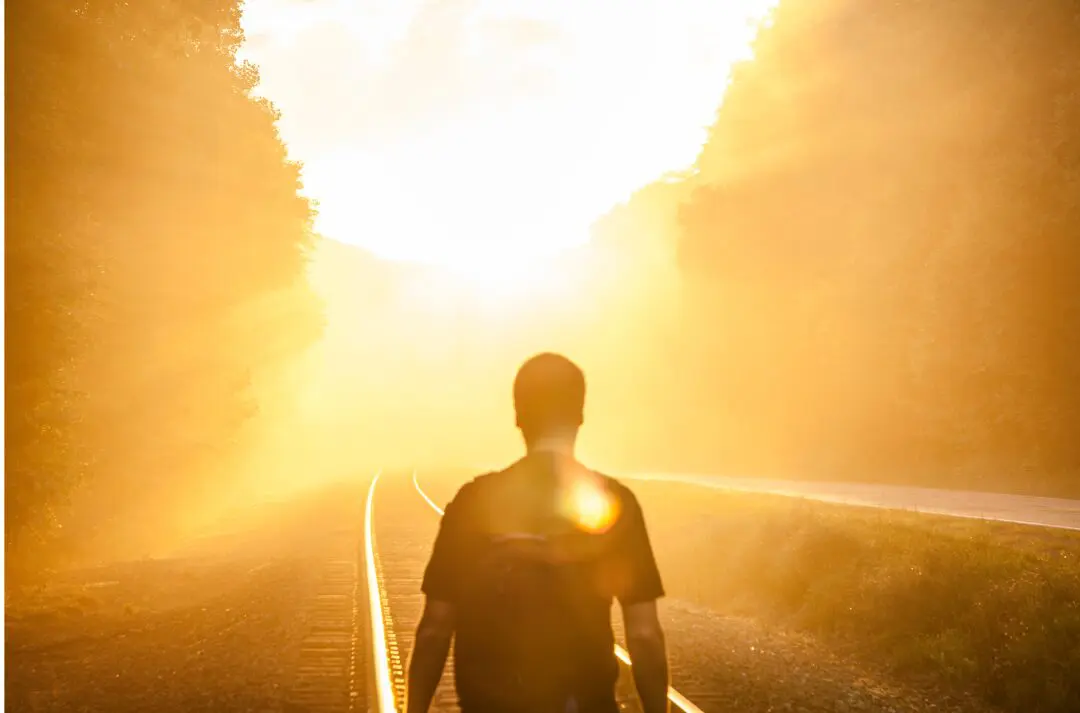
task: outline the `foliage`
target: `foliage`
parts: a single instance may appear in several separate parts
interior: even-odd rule
[[[1003,711],[1065,713],[1080,706],[1080,581],[1080,535],[1066,531],[810,502],[779,496],[713,491],[663,484],[664,498],[692,498],[695,503],[669,531],[655,533],[660,562],[693,563],[692,567],[671,566],[670,590],[719,611],[756,617],[772,626],[790,626],[822,638],[838,651],[856,652],[864,661],[886,667],[899,677],[933,681],[960,694],[972,694]]]
[[[238,3],[227,0],[184,0],[131,3],[103,0],[69,2],[15,2],[8,7],[7,264],[7,553],[19,555],[54,537],[65,524],[69,541],[89,534],[64,506],[75,492],[97,508],[91,519],[102,521],[128,504],[151,508],[211,474],[254,410],[249,384],[256,375],[309,342],[319,330],[317,307],[303,281],[313,211],[300,190],[299,166],[286,160],[273,107],[249,94],[259,78],[253,67],[236,65],[235,52],[241,40]]]
[[[930,480],[934,483],[1080,494],[1080,148],[1080,14],[1071,0],[967,0],[955,2],[824,0],[783,0],[756,39],[754,59],[737,65],[691,180],[683,184],[678,251],[693,313],[687,318],[682,357],[693,382],[682,386],[693,403],[713,403],[707,440],[712,466],[836,477]]]

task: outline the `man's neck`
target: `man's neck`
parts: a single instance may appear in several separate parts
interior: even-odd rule
[[[537,438],[532,440],[527,443],[527,451],[530,454],[543,453],[549,453],[574,458],[575,438],[573,434],[551,434],[546,436]]]

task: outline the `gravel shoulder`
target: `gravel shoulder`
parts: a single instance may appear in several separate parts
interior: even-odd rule
[[[752,619],[719,614],[704,607],[680,600],[667,600],[662,606],[662,614],[668,635],[673,685],[704,711],[750,711],[841,712],[870,711],[886,713],[979,710],[931,691],[914,689],[872,671],[864,664],[837,655],[812,638],[766,626]]]
[[[304,665],[304,641],[310,637],[318,616],[318,595],[326,586],[327,562],[355,559],[363,484],[275,505],[261,505],[239,530],[227,528],[161,558],[109,564],[62,573],[34,591],[9,594],[6,603],[6,698],[10,711],[240,711],[315,710],[309,706],[290,705]]]

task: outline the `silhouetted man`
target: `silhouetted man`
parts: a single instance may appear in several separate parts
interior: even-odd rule
[[[636,496],[615,480],[585,469],[573,456],[574,443],[583,419],[585,382],[582,370],[561,355],[541,354],[523,364],[513,385],[517,423],[527,447],[527,455],[503,471],[482,475],[461,488],[446,509],[421,586],[427,599],[409,665],[406,713],[427,713],[453,638],[456,690],[463,713],[618,713],[615,691],[618,670],[610,612],[613,598],[621,603],[633,674],[645,713],[667,712],[668,670],[664,636],[658,619],[656,600],[665,594]]]

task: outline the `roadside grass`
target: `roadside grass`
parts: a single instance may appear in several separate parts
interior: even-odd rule
[[[944,685],[1004,710],[1019,713],[1074,713],[1080,710],[1080,533],[824,503],[781,497],[699,489],[689,496],[698,502],[697,515],[680,521],[683,537],[654,536],[661,561],[675,558],[693,567],[673,566],[669,590],[684,592],[719,611],[749,616],[805,631],[911,679]],[[675,551],[664,547],[664,542],[680,542]]]

